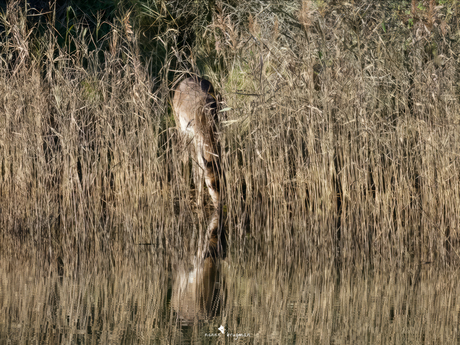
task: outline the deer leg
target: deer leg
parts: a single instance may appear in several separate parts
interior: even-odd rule
[[[203,182],[204,174],[202,167],[200,166],[200,162],[198,161],[193,163],[192,172],[193,170],[193,178],[195,186],[196,196],[196,201],[197,207],[202,208],[204,204]]]

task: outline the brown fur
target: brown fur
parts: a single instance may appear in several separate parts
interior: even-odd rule
[[[196,77],[191,77],[181,82],[175,90],[173,102],[173,107],[176,124],[183,136],[193,139],[192,155],[197,159],[193,169],[194,180],[197,191],[197,203],[200,207],[203,202],[203,177],[208,188],[215,210],[207,229],[210,238],[209,247],[205,256],[214,256],[225,251],[225,240],[221,238],[222,226],[221,185],[222,174],[220,166],[220,147],[217,135],[218,108],[219,108],[212,84],[207,80]]]
[[[206,80],[197,77],[193,77],[184,80],[177,87],[174,95],[173,104],[174,113],[176,124],[180,129],[181,133],[193,139],[192,155],[195,156],[198,166],[194,166],[194,180],[197,190],[197,203],[201,206],[203,197],[202,193],[203,183],[202,184],[203,176],[213,202],[214,208],[218,208],[220,193],[219,189],[220,160],[220,155],[218,141],[216,137],[216,127],[218,106],[212,85]]]

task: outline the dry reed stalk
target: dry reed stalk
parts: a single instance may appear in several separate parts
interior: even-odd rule
[[[212,82],[221,90],[229,108],[220,135],[227,181],[224,203],[228,220],[229,249],[239,263],[252,256],[276,266],[305,261],[317,268],[330,262],[368,267],[389,263],[436,261],[442,265],[452,265],[460,259],[459,222],[460,197],[458,153],[458,85],[457,42],[439,34],[428,35],[415,26],[403,26],[405,18],[389,23],[381,6],[355,7],[359,21],[346,21],[337,14],[352,10],[345,6],[338,12],[326,5],[321,13],[311,12],[309,36],[280,13],[265,11],[252,17],[257,19],[257,36],[253,40],[241,26],[249,23],[233,21],[230,12],[209,27],[209,33],[222,41],[219,58],[226,66],[221,75],[213,74]],[[173,143],[167,104],[169,89],[166,81],[152,79],[141,64],[133,36],[123,37],[114,30],[105,40],[113,43],[111,52],[88,50],[84,39],[72,37],[78,50],[70,54],[50,39],[44,55],[23,55],[10,37],[3,35],[0,76],[0,109],[0,177],[2,253],[38,259],[51,264],[60,258],[70,270],[100,260],[114,266],[135,256],[139,243],[153,243],[157,252],[179,258],[192,252],[203,226],[194,218],[191,203],[190,182],[182,177],[179,153]],[[272,39],[275,18],[282,29],[277,40]],[[235,54],[235,37],[241,40]]]

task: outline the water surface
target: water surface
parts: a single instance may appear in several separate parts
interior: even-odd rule
[[[0,343],[81,344],[93,343],[108,344],[218,343],[281,344],[448,344],[459,343],[460,290],[457,271],[432,267],[428,264],[402,270],[394,269],[381,270],[365,273],[351,269],[338,272],[332,266],[313,272],[307,267],[268,267],[252,262],[235,264],[230,256],[224,263],[216,263],[210,272],[208,267],[194,268],[191,263],[180,262],[156,265],[152,258],[107,269],[82,272],[66,272],[61,277],[53,270],[48,270],[32,265],[14,265],[2,263],[0,270]]]

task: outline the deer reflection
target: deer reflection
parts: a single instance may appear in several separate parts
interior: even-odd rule
[[[209,238],[204,256],[198,255],[195,260],[194,265],[192,270],[187,270],[190,266],[183,263],[178,268],[173,287],[171,305],[181,320],[187,322],[195,320],[201,320],[214,317],[219,313],[222,302],[225,298],[224,279],[221,268],[226,254],[226,238],[224,229],[222,229],[222,211],[220,207],[214,212],[207,230]]]
[[[179,267],[177,275],[173,287],[171,305],[180,320],[184,323],[192,322],[196,320],[202,320],[215,317],[219,313],[224,297],[224,291],[220,265],[220,261],[210,257],[203,261],[201,265],[196,265],[192,271],[187,271],[186,267]]]
[[[203,255],[199,253],[195,260],[193,269],[190,271],[185,263],[179,266],[173,289],[171,305],[181,320],[185,321],[200,320],[215,317],[219,311],[223,298],[224,300],[223,277],[221,271],[222,259],[224,259],[226,254],[226,238],[224,229],[222,227],[222,212],[221,207],[218,207],[213,214],[207,230],[209,240],[205,247],[206,249]]]

